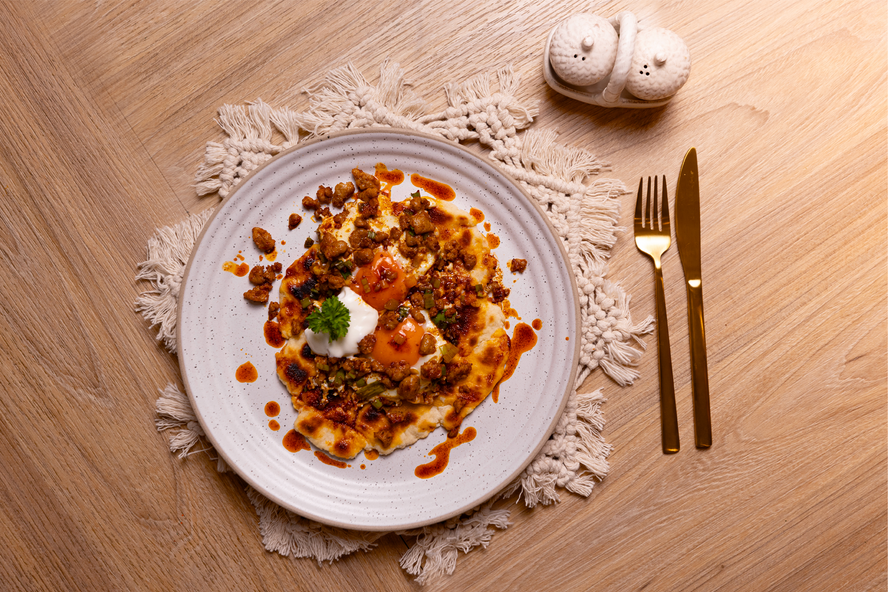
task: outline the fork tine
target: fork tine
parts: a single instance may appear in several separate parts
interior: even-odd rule
[[[640,226],[642,223],[643,201],[643,196],[642,191],[644,178],[642,176],[640,179],[636,203],[635,212],[635,224]]]
[[[669,232],[671,227],[670,224],[669,205],[667,187],[665,175],[663,177],[662,208],[661,226],[664,231]]]
[[[651,200],[651,228],[658,231],[660,230],[660,216],[658,204],[659,195],[658,184],[658,177],[654,175],[653,182],[653,197]]]
[[[650,175],[648,178],[647,191],[647,210],[648,214],[646,227],[654,228],[654,223],[656,211],[656,204],[654,203],[654,199],[652,199],[652,183]],[[656,177],[653,178],[656,180]]]

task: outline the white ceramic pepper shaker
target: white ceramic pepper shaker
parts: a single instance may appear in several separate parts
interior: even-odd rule
[[[636,38],[632,61],[625,85],[626,90],[639,99],[656,100],[672,97],[684,84],[690,75],[690,55],[687,47],[677,34],[664,28],[653,28],[639,31]]]

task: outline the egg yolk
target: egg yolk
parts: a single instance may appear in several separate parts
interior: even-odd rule
[[[375,332],[376,340],[371,356],[378,361],[387,366],[394,362],[403,361],[412,366],[420,359],[420,342],[424,332],[423,328],[408,317],[403,320],[394,330],[387,330],[379,327]]]
[[[395,260],[386,250],[378,251],[370,264],[360,267],[355,274],[352,284],[353,289],[359,294],[366,303],[378,310],[382,310],[387,302],[392,299],[401,302],[405,297],[409,289],[407,276]]]

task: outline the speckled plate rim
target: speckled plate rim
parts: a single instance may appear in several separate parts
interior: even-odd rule
[[[575,276],[564,246],[547,215],[539,205],[513,178],[494,163],[484,160],[464,146],[427,133],[404,129],[380,127],[336,132],[301,142],[282,151],[249,173],[226,198],[216,205],[213,213],[204,225],[195,242],[184,270],[177,313],[176,337],[180,348],[177,356],[184,386],[197,419],[209,441],[231,469],[255,489],[272,501],[302,516],[331,526],[355,530],[384,532],[416,528],[440,522],[461,514],[485,502],[515,480],[539,453],[550,437],[562,415],[569,396],[574,389],[580,354],[580,340],[581,314]],[[212,428],[205,419],[195,398],[182,352],[182,296],[186,293],[193,263],[206,234],[213,227],[213,223],[228,203],[238,199],[242,188],[249,186],[249,181],[261,173],[267,167],[284,157],[330,140],[366,134],[377,134],[419,138],[462,153],[483,169],[488,169],[511,185],[517,195],[536,212],[544,223],[545,230],[558,246],[560,260],[566,269],[570,284],[576,332],[573,336],[574,345],[569,375],[557,409],[544,433],[523,462],[496,486],[482,495],[474,498],[453,510],[421,520],[402,524],[360,524],[332,519],[328,516],[307,512],[297,504],[272,493],[258,480],[245,472],[220,443]]]

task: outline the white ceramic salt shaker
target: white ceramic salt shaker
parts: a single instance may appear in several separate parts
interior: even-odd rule
[[[588,14],[575,15],[558,24],[550,33],[544,54],[544,76],[548,84],[558,92],[585,102],[610,107],[650,108],[666,104],[688,79],[690,71],[690,55],[687,47],[678,35],[663,28],[641,29],[634,15],[628,11],[623,11],[610,19]]]
[[[577,14],[562,22],[557,27],[549,43],[550,60],[553,70],[564,80],[578,86],[587,86],[597,83],[612,71],[618,49],[618,36],[615,30],[605,18],[588,14]]]

